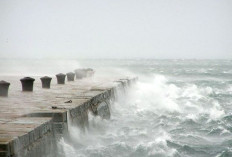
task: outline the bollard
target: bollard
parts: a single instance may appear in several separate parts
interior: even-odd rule
[[[8,95],[8,90],[10,85],[11,84],[7,82],[2,80],[1,82],[0,80],[0,96],[2,96],[7,97]]]
[[[84,77],[83,74],[83,70],[81,69],[76,69],[75,71],[76,79],[82,79]]]
[[[82,69],[82,74],[84,78],[88,77],[88,70],[86,69]]]
[[[70,81],[74,81],[75,73],[71,72],[70,72],[66,74],[67,76],[67,80]]]
[[[87,75],[86,73],[87,77],[92,77],[94,74],[94,70],[90,68],[88,68],[86,69],[87,73],[86,71]]]
[[[49,89],[50,87],[51,82],[52,78],[47,76],[42,77],[40,78],[42,83],[42,88],[46,88]]]
[[[34,78],[29,77],[25,77],[21,79],[20,80],[22,84],[22,91],[33,91],[33,84],[35,80]]]
[[[66,75],[61,73],[56,75],[57,79],[57,83],[60,84],[65,84],[65,79]]]

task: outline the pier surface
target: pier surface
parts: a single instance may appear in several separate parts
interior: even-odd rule
[[[119,86],[124,86],[136,79],[128,78],[121,79],[119,78],[89,78],[67,82],[63,85],[58,85],[55,78],[52,79],[51,89],[43,89],[39,77],[34,77],[36,80],[34,84],[34,92],[22,92],[21,82],[18,80],[23,77],[8,77],[6,78],[1,78],[11,82],[9,93],[9,97],[0,97],[0,157],[17,156],[37,156],[35,154],[42,150],[43,152],[47,148],[42,148],[41,143],[45,147],[53,145],[52,140],[48,141],[47,140],[57,134],[62,133],[67,127],[67,116],[69,113],[75,122],[75,119],[81,123],[84,123],[84,119],[90,108],[98,104],[112,96],[112,92]]]

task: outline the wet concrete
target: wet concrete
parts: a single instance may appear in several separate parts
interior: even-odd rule
[[[136,78],[114,79],[106,78],[76,80],[73,82],[68,82],[64,85],[56,84],[56,80],[51,83],[51,89],[45,89],[41,88],[40,77],[35,77],[36,80],[33,92],[21,92],[19,78],[17,77],[8,77],[3,79],[13,82],[9,92],[9,97],[0,97],[0,157],[10,157],[22,156],[28,157],[45,156],[52,150],[56,150],[56,140],[67,132],[69,123],[71,123],[81,127],[88,125],[88,112],[92,112],[96,115],[100,115],[104,118],[109,118],[110,116],[108,104],[110,100],[114,99],[115,94],[115,90],[119,89],[124,90],[124,87],[129,86],[136,81]]]

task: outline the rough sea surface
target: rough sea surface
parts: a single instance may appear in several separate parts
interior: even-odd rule
[[[119,94],[117,101],[111,104],[111,119],[107,121],[89,114],[89,128],[84,132],[78,128],[73,126],[69,129],[71,139],[62,138],[59,143],[59,152],[60,156],[71,157],[232,157],[232,60],[150,60],[138,59],[136,60],[82,60],[62,61],[60,66],[53,66],[63,68],[67,62],[72,69],[76,64],[81,67],[91,67],[97,69],[98,75],[131,75],[138,76],[139,80],[135,86],[129,90],[128,95]],[[50,65],[50,71],[43,66],[37,69],[42,69],[48,73],[52,72]],[[8,73],[0,66],[0,70],[3,74]],[[41,64],[47,64],[47,61],[36,61]],[[6,60],[3,64],[8,64]]]

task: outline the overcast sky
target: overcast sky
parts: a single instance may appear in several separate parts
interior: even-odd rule
[[[228,58],[232,59],[232,0],[0,0],[0,58],[100,58],[153,58],[157,59],[172,58]]]

